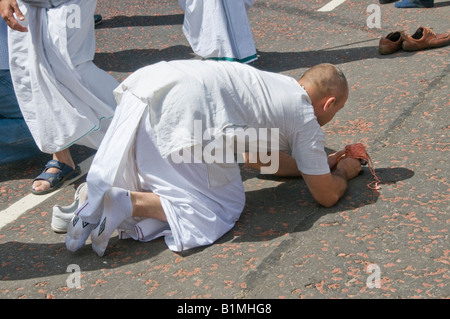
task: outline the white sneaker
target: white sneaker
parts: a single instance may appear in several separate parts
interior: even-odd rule
[[[66,233],[69,224],[74,214],[78,207],[84,203],[87,199],[87,183],[85,182],[78,186],[74,196],[74,200],[72,204],[68,206],[63,206],[55,205],[53,208],[53,212],[51,226],[52,230],[57,233]]]

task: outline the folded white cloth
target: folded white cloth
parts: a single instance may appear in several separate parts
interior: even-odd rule
[[[96,67],[92,62],[95,52],[95,41],[93,16],[96,5],[96,0],[46,1],[25,2],[18,0],[19,6],[26,19],[21,23],[28,27],[29,32],[20,32],[10,29],[8,33],[10,66],[13,83],[21,110],[32,135],[41,151],[51,154],[66,148],[73,144],[85,145],[97,149],[107,129],[116,105],[112,92],[118,83],[112,76]],[[59,6],[50,8],[34,6],[48,3]],[[72,14],[74,19],[67,23]]]

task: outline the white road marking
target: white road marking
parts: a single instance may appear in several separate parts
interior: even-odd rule
[[[48,194],[42,195],[38,195],[30,194],[24,197],[10,206],[6,209],[0,212],[0,229],[6,225],[20,217],[21,215],[30,210],[34,207],[40,204],[49,198],[56,195],[65,189],[63,185],[60,189]],[[93,155],[79,164],[81,170],[81,174],[70,180],[65,182],[66,186],[75,181],[85,175],[88,171],[93,159]]]
[[[320,12],[329,12],[333,10],[340,5],[346,1],[347,0],[333,0],[331,1],[319,9],[317,10]]]

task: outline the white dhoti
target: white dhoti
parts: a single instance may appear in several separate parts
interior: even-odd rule
[[[247,9],[253,5],[254,0],[179,0],[180,6],[184,9],[185,13],[183,27],[183,31],[194,52],[201,57],[220,60],[235,61],[246,63],[256,60],[257,56],[255,45],[247,15]]]
[[[119,225],[120,232],[139,240],[149,240],[163,235],[170,249],[176,251],[211,244],[232,228],[242,212],[245,202],[245,194],[235,153],[247,150],[244,146],[249,143],[266,146],[265,140],[271,140],[269,151],[278,154],[278,150],[292,151],[293,156],[297,161],[299,169],[306,173],[323,174],[329,171],[326,154],[323,147],[324,138],[305,90],[292,77],[261,71],[243,63],[189,60],[181,61],[160,62],[137,70],[114,90],[118,105],[110,127],[94,159],[87,177],[89,203],[76,213],[84,222],[95,225],[107,211],[104,207],[104,196],[114,187],[132,191],[148,191],[159,195],[169,223],[164,223],[151,219],[127,219]],[[248,133],[254,132],[249,128],[258,128],[267,133],[238,138],[239,133],[244,127]],[[212,145],[217,161],[202,161],[200,157],[214,153],[207,152]],[[179,161],[180,150],[189,150],[190,154]],[[269,136],[266,130],[277,130],[279,134]],[[275,156],[270,162],[278,162]],[[223,154],[227,160],[221,162]],[[203,152],[196,154],[198,149]]]
[[[20,107],[27,124],[37,144],[42,151],[51,154],[62,150],[74,144],[84,145],[93,148],[98,148],[113,115],[116,104],[112,91],[117,87],[118,83],[112,76],[96,67],[92,62],[95,52],[95,40],[93,16],[96,6],[96,0],[71,0],[67,1],[19,0],[19,5],[26,18],[22,24],[28,28],[29,32],[21,32],[9,30],[10,67],[14,85]]]
[[[152,219],[128,218],[117,228],[121,238],[131,238],[142,241],[148,241],[163,235],[168,246],[172,251],[181,251],[192,248],[211,244],[231,229],[240,216],[245,205],[245,194],[240,174],[230,182],[214,188],[209,187],[209,178],[207,165],[203,163],[174,163],[171,157],[163,158],[155,145],[153,131],[150,122],[148,105],[127,90],[123,95],[110,128],[95,158],[87,178],[89,194],[89,208],[79,213],[79,217],[84,221],[95,223],[99,221],[103,207],[102,203],[103,195],[113,186],[135,191],[152,192],[159,195],[168,223]]]

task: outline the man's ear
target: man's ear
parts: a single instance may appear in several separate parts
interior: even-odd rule
[[[334,97],[331,97],[327,98],[325,102],[323,107],[323,111],[326,112],[333,106],[336,101],[336,98]]]

